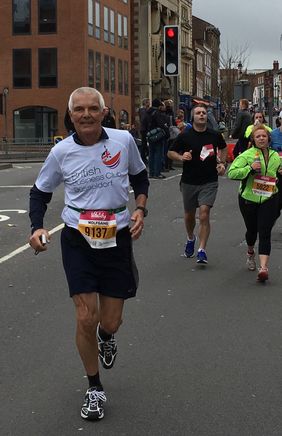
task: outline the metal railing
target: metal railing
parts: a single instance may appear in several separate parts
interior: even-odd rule
[[[11,138],[2,138],[0,141],[0,160],[15,159],[22,159],[26,160],[30,158],[37,159],[44,159],[48,154],[50,150],[54,145],[53,138],[43,139],[45,138],[23,138],[19,139]]]

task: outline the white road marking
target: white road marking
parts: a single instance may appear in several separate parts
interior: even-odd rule
[[[0,210],[0,212],[18,212],[18,214],[23,214],[28,212],[25,210],[21,210],[13,209],[11,210]],[[0,214],[0,222],[9,220],[10,218],[9,216]]]
[[[11,218],[8,216],[4,215],[0,215],[0,222],[9,220]]]
[[[0,185],[0,188],[32,188],[33,185]]]
[[[32,169],[32,167],[30,166],[21,166],[13,165],[13,168],[20,169]]]
[[[29,248],[31,248],[29,244],[25,244],[12,252],[9,254],[0,258],[0,264],[5,262],[6,261],[23,252]],[[60,230],[64,227],[64,223],[63,223],[50,230],[49,233],[52,234],[53,234]]]
[[[172,176],[166,177],[167,178],[162,180],[165,181],[171,180],[175,178],[179,177],[183,174],[179,173],[181,174],[176,174]]]
[[[19,212],[17,213],[22,214],[27,213],[27,210],[16,209],[12,209],[10,210],[6,209],[4,210],[0,210],[0,212]]]

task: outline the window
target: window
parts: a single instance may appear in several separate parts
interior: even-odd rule
[[[57,110],[48,107],[34,106],[29,106],[31,107],[20,108],[14,111],[14,137],[17,139],[29,138],[32,139],[39,139],[42,141],[43,138],[45,142],[52,141],[54,136],[57,132],[58,116]]]
[[[100,39],[100,7],[100,3],[96,2],[95,3],[95,37],[98,39]]]
[[[114,93],[115,93],[116,88],[115,79],[115,58],[110,57],[110,72],[111,88],[111,92]]]
[[[123,62],[120,60],[118,60],[118,90],[119,94],[123,94]]]
[[[104,40],[105,42],[109,42],[109,9],[106,7],[104,7]]]
[[[88,0],[88,34],[89,36],[93,36],[94,35],[93,26],[93,0]]]
[[[14,88],[31,88],[31,49],[13,49],[13,84]]]
[[[101,88],[101,54],[97,52],[96,51],[95,62],[96,60],[95,65],[96,63],[95,68],[96,66],[95,70],[96,74],[95,73],[96,81],[95,88],[98,90],[102,89]]]
[[[13,34],[30,34],[31,30],[31,17],[30,4],[30,0],[13,0]]]
[[[57,87],[57,48],[43,48],[38,50],[39,56],[38,54],[39,62],[39,87]]]
[[[93,50],[89,50],[88,53],[88,86],[90,87],[94,87],[94,54]]]
[[[38,4],[39,26],[39,33],[55,33],[57,29],[57,25],[56,20],[57,22],[56,14],[57,16],[56,5],[56,0],[38,0]]]
[[[122,47],[122,15],[118,14],[118,46],[121,47]]]
[[[110,74],[109,67],[109,56],[104,55],[104,91],[109,91],[109,80],[110,82],[109,75]]]
[[[114,12],[112,9],[110,12],[110,40],[111,44],[115,45],[115,19]]]
[[[128,63],[126,60],[124,63],[124,94],[127,95],[128,95],[129,91],[128,80],[129,82],[129,74]]]
[[[123,19],[123,44],[125,49],[129,48],[128,47],[128,21],[126,16],[124,16]]]

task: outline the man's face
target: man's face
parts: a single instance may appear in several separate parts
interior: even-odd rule
[[[205,108],[199,107],[197,108],[195,108],[194,113],[194,121],[193,121],[195,125],[203,126],[207,124],[207,112]]]
[[[85,94],[77,93],[73,97],[73,108],[70,114],[71,119],[79,136],[87,135],[92,134],[96,135],[100,131],[101,127],[101,123],[104,117],[105,111],[100,109],[98,97],[90,93]]]

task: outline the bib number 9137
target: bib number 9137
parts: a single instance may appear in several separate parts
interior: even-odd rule
[[[107,211],[99,210],[97,211],[93,210],[89,210],[80,214],[78,229],[83,236],[87,241],[91,247],[99,249],[115,247],[116,245],[116,238],[117,226],[115,214],[111,213]]]

